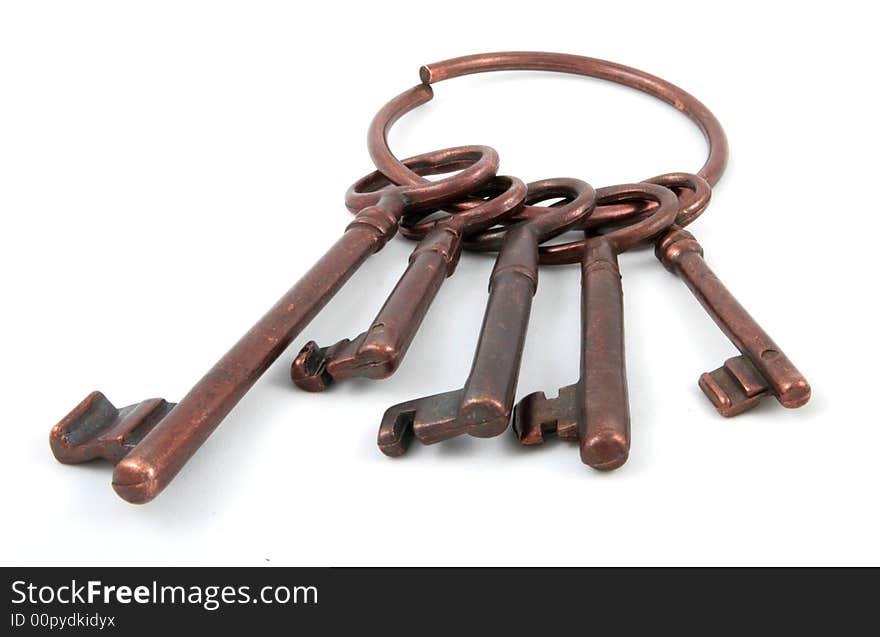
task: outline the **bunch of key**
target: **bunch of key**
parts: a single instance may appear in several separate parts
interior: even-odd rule
[[[389,101],[374,118],[367,138],[376,170],[355,182],[346,194],[346,204],[355,217],[329,251],[219,360],[178,404],[154,398],[119,409],[99,392],[93,392],[51,430],[50,443],[56,459],[67,464],[102,458],[114,463],[113,487],[122,498],[132,503],[147,503],[163,490],[242,397],[368,257],[396,234],[416,242],[406,270],[368,328],[360,335],[323,347],[310,340],[292,361],[291,376],[297,387],[315,393],[352,377],[383,379],[396,372],[444,280],[455,272],[462,250],[496,252],[482,325],[469,374],[461,388],[396,404],[385,412],[378,430],[378,447],[389,457],[403,454],[413,439],[429,445],[462,435],[493,438],[511,428],[523,445],[540,445],[548,435],[577,443],[582,462],[598,470],[612,470],[627,462],[631,435],[625,366],[622,289],[618,255],[635,248],[652,246],[662,266],[682,279],[740,353],[698,380],[703,392],[723,416],[735,416],[755,406],[762,397],[773,395],[784,407],[800,407],[810,399],[810,386],[782,351],[743,308],[707,266],[700,243],[685,228],[705,210],[726,162],[728,145],[721,126],[708,109],[686,91],[645,72],[602,60],[561,53],[481,53],[421,67],[421,83]],[[595,188],[576,178],[553,178],[525,184],[517,177],[498,175],[499,154],[488,146],[460,146],[398,160],[387,145],[387,131],[402,115],[433,98],[433,83],[467,74],[509,70],[539,70],[591,76],[631,86],[668,102],[695,121],[707,137],[710,155],[699,173],[669,173],[634,183]],[[516,401],[518,377],[532,302],[539,280],[539,265],[579,264],[581,275],[580,378],[547,397],[541,390]],[[581,236],[573,242],[548,244],[552,239],[573,230]]]

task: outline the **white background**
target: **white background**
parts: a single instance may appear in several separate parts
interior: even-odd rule
[[[878,509],[877,326],[877,176],[876,23],[865,3],[543,2],[458,3],[7,2],[0,8],[0,213],[2,220],[2,529],[0,560],[10,563],[385,565],[389,564],[880,564]],[[369,119],[385,101],[418,81],[419,65],[467,53],[507,49],[560,51],[611,59],[662,76],[694,94],[718,115],[731,141],[730,165],[705,216],[692,226],[713,268],[812,382],[814,398],[804,409],[789,411],[771,400],[735,420],[718,417],[695,381],[736,352],[685,288],[645,251],[622,256],[633,446],[629,463],[609,475],[582,466],[575,447],[559,443],[521,450],[511,433],[489,440],[464,438],[388,460],[374,444],[384,408],[401,401],[461,386],[467,374],[485,302],[491,258],[467,256],[442,290],[397,375],[386,381],[346,382],[319,396],[292,389],[286,377],[293,354],[310,338],[326,345],[364,330],[403,269],[411,244],[398,238],[368,262],[240,404],[163,494],[149,506],[129,506],[110,490],[110,465],[62,466],[49,454],[49,428],[94,388],[120,407],[156,395],[175,401],[323,252],[350,221],[341,200],[348,184],[372,169],[364,142]],[[395,126],[390,143],[400,157],[458,144],[487,144],[499,149],[503,172],[528,180],[575,175],[598,187],[701,166],[706,151],[699,131],[674,109],[632,90],[584,78],[519,73],[465,78],[436,86],[436,99]],[[519,396],[574,382],[578,369],[579,271],[570,267],[542,270],[519,383]]]

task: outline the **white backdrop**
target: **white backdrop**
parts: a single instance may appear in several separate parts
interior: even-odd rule
[[[0,205],[2,216],[3,490],[2,563],[299,564],[878,564],[876,364],[876,182],[877,102],[872,88],[878,51],[872,22],[860,3],[739,3],[735,9],[698,2],[543,2],[354,3],[182,2],[9,2],[0,11]],[[309,338],[326,345],[364,330],[403,270],[411,245],[398,238],[374,256],[271,368],[160,498],[141,508],[124,503],[110,490],[110,465],[61,466],[51,457],[47,442],[49,428],[94,388],[120,407],[156,395],[175,401],[328,248],[350,220],[341,200],[348,184],[372,169],[365,147],[366,126],[380,105],[417,81],[420,64],[474,52],[509,49],[561,51],[610,59],[662,76],[694,94],[718,115],[731,141],[730,165],[705,216],[693,225],[712,267],[808,377],[815,397],[807,407],[790,412],[771,400],[735,420],[718,417],[695,382],[736,352],[686,289],[646,251],[623,255],[628,369],[633,431],[631,460],[619,471],[602,475],[583,466],[573,445],[520,449],[511,433],[490,440],[460,439],[389,460],[375,446],[376,429],[384,409],[397,402],[461,386],[468,371],[485,301],[491,259],[468,255],[441,291],[398,374],[383,382],[348,382],[317,396],[291,388],[287,374],[292,357]],[[571,175],[601,186],[700,167],[706,150],[699,131],[674,109],[630,89],[583,78],[516,73],[466,78],[438,85],[435,100],[395,126],[390,143],[400,157],[459,144],[489,144],[500,151],[503,172],[526,180]],[[519,396],[541,389],[550,394],[578,377],[579,268],[542,269],[519,384]]]

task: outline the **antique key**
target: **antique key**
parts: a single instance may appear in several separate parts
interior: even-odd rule
[[[490,186],[491,192],[481,193],[492,197],[466,210],[429,223],[429,227],[409,258],[409,265],[368,329],[352,340],[344,339],[329,347],[320,347],[313,341],[307,342],[291,365],[291,379],[299,387],[308,391],[324,391],[331,383],[357,376],[378,379],[386,378],[396,371],[444,280],[453,274],[460,256],[463,237],[492,227],[505,216],[517,211],[525,199],[527,186],[519,179],[497,176]]]
[[[490,437],[500,434],[507,428],[513,403],[532,299],[537,287],[538,269],[538,244],[567,230],[592,211],[595,204],[595,193],[589,185],[578,180],[551,180],[530,184],[526,203],[530,205],[553,198],[566,197],[571,201],[557,206],[547,207],[545,213],[523,221],[505,231],[503,242],[490,278],[489,297],[470,374],[462,389],[426,397],[392,406],[385,412],[378,434],[378,446],[388,456],[398,456],[404,453],[413,434],[424,444],[431,444],[465,433],[478,437]]]
[[[657,243],[655,254],[667,269],[681,278],[720,328],[742,354],[728,359],[723,366],[700,377],[699,386],[723,417],[731,417],[753,408],[765,396],[774,395],[783,406],[789,408],[801,407],[809,401],[811,393],[810,385],[779,347],[748,313],[711,270],[704,260],[702,248],[692,234],[676,225]]]
[[[562,439],[579,442],[581,459],[587,465],[602,470],[616,469],[627,461],[630,445],[630,420],[626,381],[622,286],[617,255],[636,244],[661,232],[673,222],[678,210],[678,199],[672,191],[662,186],[645,183],[597,189],[597,205],[606,205],[640,198],[656,201],[659,205],[651,215],[632,225],[601,235],[588,238],[584,243],[581,264],[581,346],[580,377],[577,383],[560,389],[556,398],[548,399],[542,391],[525,396],[516,406],[513,418],[514,431],[524,445],[542,444],[545,434],[555,433]]]
[[[465,146],[425,154],[421,159],[438,167],[438,172],[461,171],[437,182],[390,188],[375,192],[349,192],[349,199],[361,204],[357,216],[330,250],[264,315],[176,405],[155,398],[123,409],[116,409],[100,392],[91,394],[52,429],[49,442],[55,457],[63,463],[76,463],[102,457],[115,464],[112,486],[121,497],[132,503],[147,503],[163,490],[195,452],[270,365],[370,255],[380,249],[395,232],[403,213],[424,208],[435,208],[449,202],[459,200],[487,185],[497,172],[498,156],[492,148],[481,146]]]

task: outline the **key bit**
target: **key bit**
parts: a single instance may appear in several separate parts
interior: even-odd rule
[[[401,403],[390,408],[385,413],[379,430],[378,443],[381,451],[387,456],[396,457],[405,453],[414,435],[424,444],[433,444],[457,435],[464,430],[453,429],[448,425],[455,422],[463,390],[456,390]]]
[[[547,435],[555,435],[562,440],[577,441],[577,424],[578,416],[576,408],[577,385],[573,384],[560,388],[557,398],[548,399],[543,391],[536,392],[523,397],[514,409],[512,428],[522,444],[530,446],[543,444]]]
[[[657,243],[655,254],[668,270],[682,279],[716,323],[742,355],[727,360],[723,366],[700,377],[699,386],[721,415],[727,417],[735,416],[756,406],[764,396],[774,395],[785,408],[798,408],[807,403],[811,395],[810,385],[779,347],[749,314],[723,284],[705,262],[702,248],[692,234],[675,226]]]
[[[771,387],[747,357],[741,355],[727,360],[722,367],[712,372],[702,374],[699,380],[699,386],[720,413],[726,417],[732,417],[744,412],[756,406],[760,399],[772,393]]]
[[[102,457],[114,465],[124,458],[175,405],[159,398],[150,399],[118,410],[101,392],[95,391],[88,396],[52,429],[50,435],[50,446],[57,460],[66,464],[80,463]]]

